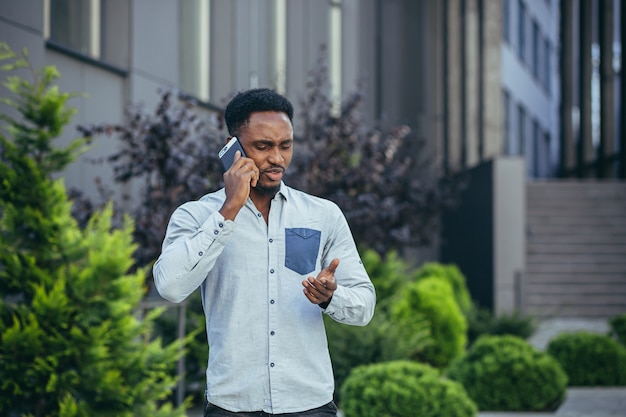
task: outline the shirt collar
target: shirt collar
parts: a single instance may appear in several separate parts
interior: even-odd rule
[[[279,190],[274,197],[274,199],[278,198],[278,196],[282,196],[283,199],[287,201],[290,199],[288,198],[289,192],[289,188],[282,180],[280,186]]]

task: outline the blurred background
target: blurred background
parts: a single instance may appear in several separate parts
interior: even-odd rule
[[[35,66],[55,65],[61,73],[61,89],[86,93],[70,102],[79,109],[72,126],[96,123],[122,123],[129,104],[142,104],[149,108],[159,102],[159,88],[170,87],[194,99],[206,118],[218,118],[225,103],[237,91],[263,86],[282,92],[298,106],[305,98],[310,73],[322,58],[328,70],[328,94],[337,105],[351,92],[358,91],[363,95],[362,116],[386,128],[406,124],[410,129],[407,140],[426,144],[407,151],[427,154],[436,175],[462,175],[467,181],[456,210],[442,214],[440,234],[426,246],[404,248],[403,255],[419,263],[430,260],[456,264],[465,275],[473,300],[497,313],[517,311],[543,317],[607,318],[626,310],[626,108],[626,86],[621,80],[626,11],[617,0],[39,0],[0,0],[0,38],[16,50],[27,48]],[[95,177],[114,188],[116,193],[134,194],[137,184],[115,185],[110,168],[87,162],[117,151],[119,141],[97,141],[83,158],[66,170],[66,183],[96,197]],[[72,127],[64,133],[68,140],[77,134]],[[295,121],[296,135],[302,128],[298,114]],[[132,206],[132,199],[120,203]]]

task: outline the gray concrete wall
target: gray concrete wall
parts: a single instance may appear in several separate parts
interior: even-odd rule
[[[505,157],[495,159],[493,165],[493,209],[494,221],[493,236],[494,245],[493,249],[494,291],[494,310],[497,314],[521,311],[523,307],[519,287],[526,266],[526,206],[525,183],[525,167],[523,158]]]

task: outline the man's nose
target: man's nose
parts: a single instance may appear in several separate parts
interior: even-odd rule
[[[269,157],[269,161],[273,163],[279,163],[283,161],[284,159],[279,147],[273,147]]]

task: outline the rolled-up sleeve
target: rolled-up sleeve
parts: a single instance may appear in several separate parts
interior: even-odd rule
[[[227,220],[217,211],[211,212],[200,202],[190,202],[181,206],[172,214],[167,229],[161,252],[153,267],[153,273],[156,289],[161,296],[169,301],[176,303],[181,302],[200,286],[215,263],[236,226],[234,222]]]

